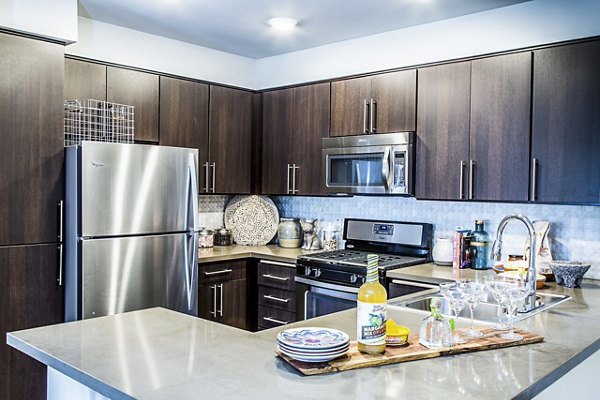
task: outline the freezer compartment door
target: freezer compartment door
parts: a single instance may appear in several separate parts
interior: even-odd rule
[[[169,232],[179,232],[197,229],[194,218],[197,213],[197,177],[198,149],[192,149],[145,145],[91,142],[83,142],[79,150],[79,178],[80,218],[79,235],[83,237],[93,237],[135,235]]]
[[[84,319],[108,315],[146,308],[160,306],[192,315],[197,316],[198,312],[197,303],[198,268],[197,259],[197,234],[173,234],[151,236],[108,239],[82,240],[81,245],[81,263],[80,318]]]

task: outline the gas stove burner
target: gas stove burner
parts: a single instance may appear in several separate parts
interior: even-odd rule
[[[318,253],[300,257],[306,260],[310,260],[316,263],[320,262],[326,264],[344,266],[344,265],[365,268],[367,267],[367,254],[378,254],[379,258],[379,269],[388,269],[417,264],[425,262],[425,258],[386,254],[363,251],[351,250],[337,250],[337,251]]]

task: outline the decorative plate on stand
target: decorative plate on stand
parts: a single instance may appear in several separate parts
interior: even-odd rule
[[[279,217],[278,211],[273,201],[268,196],[261,196],[253,195],[251,196],[236,196],[229,202],[225,210],[224,218],[226,228],[231,229],[234,242],[241,245],[266,245],[274,237],[277,232]]]

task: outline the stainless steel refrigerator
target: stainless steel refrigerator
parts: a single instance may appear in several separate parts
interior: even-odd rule
[[[198,197],[197,182],[198,150],[191,149],[145,145],[94,142],[83,142],[79,145],[66,148],[65,249],[65,315],[67,321],[97,317],[150,307],[161,306],[193,315],[198,315],[197,302]]]

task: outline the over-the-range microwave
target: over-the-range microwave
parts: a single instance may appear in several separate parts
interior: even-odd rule
[[[323,179],[322,192],[327,193],[351,193],[414,195],[414,157],[415,153],[414,132],[400,132],[396,133],[326,138],[322,139],[322,163]]]

